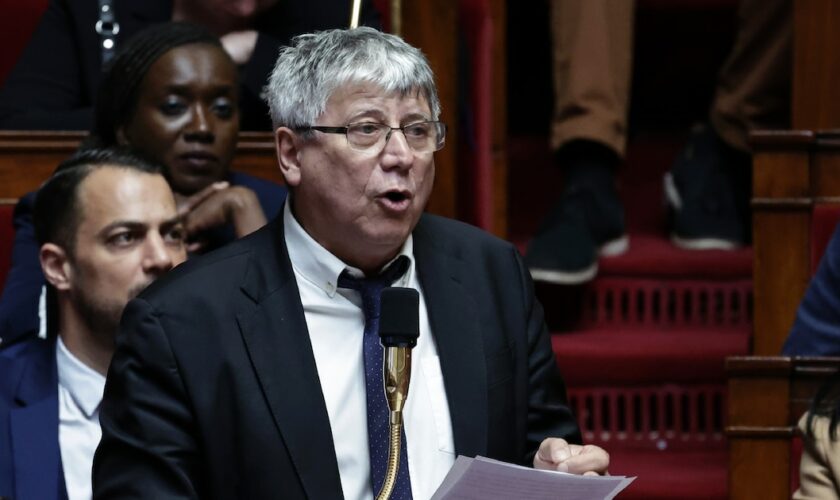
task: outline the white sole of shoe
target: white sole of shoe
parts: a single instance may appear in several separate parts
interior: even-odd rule
[[[696,238],[690,239],[684,238],[672,233],[671,238],[672,243],[676,246],[683,249],[690,250],[736,250],[742,246],[731,241],[716,238]]]
[[[533,268],[529,269],[533,280],[536,281],[562,285],[577,285],[585,283],[592,280],[596,276],[598,269],[597,261],[589,267],[579,271],[560,271],[552,269],[547,269]]]
[[[663,182],[664,193],[668,204],[672,206],[676,210],[680,210],[682,207],[682,202],[681,197],[673,179],[671,172],[664,173]]]
[[[603,257],[614,257],[625,253],[629,248],[629,237],[625,234],[618,238],[607,242],[599,248],[599,255]]]
[[[696,238],[683,238],[672,232],[671,237],[672,243],[679,248],[690,250],[735,250],[743,246],[733,241],[712,237]],[[678,210],[682,209],[682,200],[673,180],[672,174],[669,172],[664,175],[664,191],[667,202],[673,209]]]

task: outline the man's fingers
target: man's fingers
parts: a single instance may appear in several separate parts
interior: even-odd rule
[[[565,440],[558,438],[548,438],[541,443],[534,460],[534,466],[537,468],[564,471],[565,466],[560,465],[572,455],[569,445]]]
[[[609,465],[609,455],[606,451],[599,447],[591,445],[579,447],[572,452],[572,456],[559,465],[565,465],[567,472],[575,474],[585,474],[591,472],[597,474],[602,474],[606,472]]]

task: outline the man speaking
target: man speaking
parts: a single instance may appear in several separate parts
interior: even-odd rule
[[[604,473],[610,459],[602,448],[579,445],[579,430],[568,408],[539,305],[515,247],[465,224],[422,213],[434,183],[434,152],[444,146],[446,129],[438,120],[440,106],[430,67],[420,52],[394,36],[363,28],[304,35],[282,50],[266,91],[276,132],[277,159],[291,193],[281,216],[263,229],[220,250],[186,263],[127,305],[109,375],[100,419],[104,434],[94,462],[95,498],[371,498],[379,492],[387,459],[387,411],[383,410],[382,353],[373,326],[378,322],[379,292],[392,284],[419,291],[419,337],[414,348],[410,390],[404,412],[404,449],[392,498],[430,498],[460,453],[579,473]]]

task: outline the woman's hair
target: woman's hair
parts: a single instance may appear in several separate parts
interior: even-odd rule
[[[807,423],[807,430],[809,434],[813,435],[813,429],[814,419],[818,416],[829,418],[829,435],[832,440],[836,439],[837,435],[837,427],[840,422],[840,368],[835,373],[824,382],[818,390],[814,397],[808,414]]]
[[[149,69],[159,58],[172,49],[189,44],[206,44],[216,46],[223,50],[220,40],[203,27],[198,25],[180,22],[170,22],[151,26],[139,32],[122,45],[106,68],[99,89],[95,106],[93,132],[94,139],[88,143],[100,146],[114,146],[117,142],[117,130],[130,120],[136,106],[140,87]]]
[[[269,106],[274,127],[285,126],[290,128],[312,126],[316,118],[325,111],[328,99],[336,89],[346,84],[371,83],[385,91],[403,94],[416,93],[426,99],[430,108],[432,120],[436,120],[440,112],[440,103],[429,64],[421,51],[394,35],[382,33],[372,28],[362,27],[348,30],[331,30],[295,37],[290,47],[283,47],[263,94]]]

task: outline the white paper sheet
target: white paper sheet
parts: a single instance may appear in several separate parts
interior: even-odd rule
[[[636,477],[612,476],[581,476],[559,472],[539,470],[506,463],[482,457],[471,458],[459,456],[452,468],[431,500],[507,500],[511,499],[528,500],[611,500],[633,481]]]

